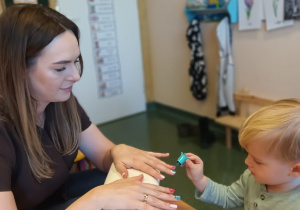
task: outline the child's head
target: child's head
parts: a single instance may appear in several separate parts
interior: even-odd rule
[[[268,154],[271,154],[283,160],[290,161],[300,161],[300,100],[296,99],[286,99],[275,102],[271,105],[262,108],[254,113],[245,121],[240,130],[239,135],[239,140],[240,144],[244,149],[249,144],[253,142],[258,141],[263,144]]]
[[[240,130],[239,137],[240,145],[247,150],[248,154],[245,162],[257,182],[265,184],[270,192],[278,192],[290,190],[298,186],[300,174],[300,100],[294,99],[287,99],[278,101],[271,105],[263,108],[254,113],[245,121]]]

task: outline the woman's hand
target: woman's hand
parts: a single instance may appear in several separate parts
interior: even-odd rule
[[[177,208],[177,205],[167,203],[166,201],[177,201],[172,194],[175,190],[168,188],[154,185],[150,184],[142,183],[143,175],[139,175],[139,176],[118,180],[109,184],[99,186],[93,189],[87,193],[71,205],[68,209],[79,209],[79,207],[86,205],[85,209],[88,205],[89,209],[141,209],[146,210],[167,209],[169,210]]]
[[[142,171],[160,180],[164,179],[164,176],[160,174],[160,171],[166,173],[170,175],[174,175],[175,173],[171,171],[175,169],[175,167],[164,162],[158,159],[160,157],[168,157],[170,153],[160,153],[148,152],[141,150],[135,148],[124,144],[121,144],[114,147],[111,152],[114,163],[117,171],[121,174],[123,178],[128,178],[128,173],[127,169],[132,168]]]

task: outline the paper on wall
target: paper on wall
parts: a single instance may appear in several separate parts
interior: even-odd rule
[[[239,0],[238,2],[239,22],[239,30],[244,30],[257,29],[261,28],[262,22],[263,17],[264,19],[263,6],[262,8],[263,5],[261,0]]]
[[[266,24],[267,30],[271,30],[288,26],[295,24],[293,20],[284,20],[284,0],[265,0],[263,1],[264,5],[264,9],[266,17]]]

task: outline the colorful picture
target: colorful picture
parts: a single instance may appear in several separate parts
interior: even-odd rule
[[[253,7],[254,0],[244,0],[246,8],[246,9],[247,20],[249,20],[251,15],[252,5]]]
[[[248,30],[257,29],[261,28],[263,16],[263,5],[261,0],[238,0],[238,12],[239,18],[238,16],[239,22],[239,30]]]

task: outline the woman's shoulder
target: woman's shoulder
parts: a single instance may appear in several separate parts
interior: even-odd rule
[[[17,144],[16,141],[17,141],[16,136],[14,133],[12,126],[8,125],[10,124],[4,121],[5,120],[0,120],[0,157],[2,161],[6,161],[11,166],[15,165],[16,157],[16,152],[15,154]]]
[[[82,131],[86,130],[91,124],[91,122],[83,107],[80,104],[76,98],[75,98],[77,106],[78,113],[81,121]]]
[[[16,142],[16,136],[13,128],[9,123],[5,121],[0,119],[0,151],[7,150],[12,151],[10,150],[14,148],[14,142]]]

